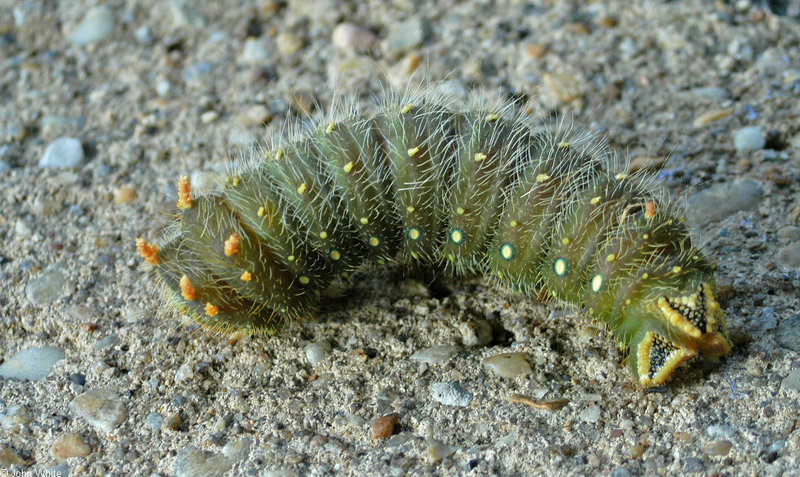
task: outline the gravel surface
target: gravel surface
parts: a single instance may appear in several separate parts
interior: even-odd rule
[[[0,0],[0,331],[0,469],[49,471],[63,475],[246,475],[567,474],[623,476],[645,474],[800,475],[800,226],[800,5],[795,1],[554,2],[541,0],[438,2],[430,0],[356,1]],[[262,135],[276,133],[344,97],[369,111],[369,100],[389,88],[404,90],[422,83],[444,98],[461,98],[470,91],[527,101],[544,115],[557,114],[606,137],[611,150],[631,158],[636,168],[658,168],[670,193],[685,196],[696,235],[718,259],[719,294],[735,343],[733,354],[717,363],[694,362],[675,373],[668,386],[646,393],[632,386],[627,368],[605,332],[577,311],[528,299],[478,278],[451,281],[452,295],[435,299],[422,283],[394,271],[357,273],[351,287],[333,290],[314,321],[293,324],[277,338],[211,336],[162,307],[132,243],[137,236],[155,237],[175,201],[175,177],[186,173],[202,184],[205,171],[221,170]]]

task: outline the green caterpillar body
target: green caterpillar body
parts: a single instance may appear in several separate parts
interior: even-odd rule
[[[285,321],[310,316],[324,288],[367,262],[378,264],[397,262],[442,266],[457,274],[485,273],[514,288],[539,297],[549,296],[580,305],[610,328],[620,345],[631,350],[630,366],[635,381],[645,387],[663,384],[678,365],[698,352],[712,358],[731,351],[724,318],[714,296],[713,267],[700,250],[693,246],[680,208],[673,206],[649,177],[625,174],[625,166],[595,148],[589,135],[573,135],[567,128],[531,129],[530,121],[503,108],[456,112],[418,98],[385,105],[373,117],[363,118],[354,113],[316,126],[301,139],[290,141],[240,165],[218,191],[193,198],[187,178],[179,181],[179,215],[162,241],[154,245],[139,239],[137,247],[163,284],[171,304],[209,328],[232,332],[275,333]]]

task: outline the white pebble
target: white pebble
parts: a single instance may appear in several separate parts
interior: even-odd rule
[[[39,167],[50,168],[69,168],[78,166],[84,160],[84,154],[81,143],[77,139],[69,137],[60,137],[48,145],[38,163]]]
[[[157,81],[155,89],[157,95],[163,97],[168,95],[172,87],[171,82],[165,79]]]
[[[51,372],[55,363],[66,357],[60,348],[49,346],[45,347],[37,347],[27,348],[6,359],[0,367],[0,377],[7,379],[31,380],[36,381],[43,379],[48,376]]]
[[[600,407],[596,405],[592,405],[584,409],[580,414],[580,419],[585,422],[594,423],[600,419],[601,411]]]
[[[127,411],[125,406],[113,390],[104,388],[98,388],[86,392],[78,396],[71,401],[69,405],[70,411],[74,414],[85,419],[91,425],[105,432],[110,432],[127,418]]]
[[[409,359],[426,363],[436,363],[449,360],[451,357],[462,351],[461,346],[435,346],[423,349],[411,355]]]
[[[252,65],[263,65],[269,63],[270,59],[270,55],[269,50],[265,42],[257,38],[248,38],[245,42],[242,52],[239,58],[240,62]]]
[[[734,137],[734,145],[737,151],[745,151],[758,150],[764,147],[765,143],[765,139],[759,127],[752,126],[743,128],[736,131]]]
[[[101,5],[89,9],[81,21],[70,36],[69,41],[76,45],[81,46],[102,41],[110,37],[114,31],[114,18],[113,13],[109,7],[105,5]]]
[[[194,375],[192,365],[189,363],[185,363],[176,371],[175,380],[178,382],[183,382],[192,379]]]
[[[334,28],[332,35],[332,44],[338,49],[355,52],[367,50],[371,48],[377,40],[377,37],[370,31],[366,29],[350,23],[341,23]]]
[[[326,341],[315,343],[311,343],[305,346],[304,350],[305,350],[307,361],[313,366],[315,366],[324,360],[325,357],[331,352],[332,348],[330,344]]]
[[[458,382],[455,381],[451,382],[440,382],[434,383],[431,387],[431,397],[436,401],[444,405],[461,407],[465,407],[469,405],[473,397],[471,393],[462,388]]]
[[[135,30],[134,35],[137,41],[141,44],[145,45],[149,45],[153,43],[153,38],[150,29],[147,25],[143,25]]]

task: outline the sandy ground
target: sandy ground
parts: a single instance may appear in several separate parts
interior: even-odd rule
[[[0,362],[10,363],[23,349],[49,347],[61,359],[39,379],[0,379],[0,469],[68,475],[295,475],[513,474],[654,475],[693,473],[712,475],[799,475],[800,318],[799,314],[800,216],[800,19],[791,15],[794,2],[570,2],[292,1],[190,2],[141,0],[99,2],[0,0],[0,279]],[[279,130],[307,111],[324,109],[338,94],[363,105],[388,84],[403,90],[412,82],[411,72],[451,96],[478,89],[502,97],[528,100],[545,114],[557,112],[606,137],[612,150],[632,158],[637,167],[654,167],[667,158],[662,180],[672,194],[690,196],[690,214],[709,251],[718,259],[721,301],[736,345],[733,354],[717,363],[694,362],[677,372],[667,386],[649,394],[635,388],[608,335],[579,312],[536,302],[477,278],[452,281],[452,295],[438,300],[419,282],[394,271],[358,274],[351,288],[334,291],[314,321],[292,325],[280,337],[229,339],[209,335],[160,307],[152,282],[132,247],[135,236],[155,237],[175,197],[174,179],[180,174],[219,169],[264,133]],[[39,163],[49,145],[63,136],[80,142],[75,164],[52,168]],[[531,366],[531,371],[513,379],[498,376],[483,365],[486,358],[511,351]],[[513,393],[536,399],[569,401],[560,411],[543,410],[507,400]],[[490,343],[465,348],[465,329],[488,323],[494,332]],[[376,419],[396,414],[391,437],[372,439]],[[452,346],[450,355],[412,361],[411,354],[436,346]],[[451,405],[441,404],[441,389],[456,393]],[[337,29],[345,21],[364,30]],[[27,364],[43,364],[41,350]]]

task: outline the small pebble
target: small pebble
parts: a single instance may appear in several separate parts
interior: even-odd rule
[[[395,25],[393,29],[384,41],[384,47],[387,54],[391,56],[399,55],[407,51],[421,46],[430,34],[430,26],[426,20],[421,18],[415,17]]]
[[[137,197],[137,191],[135,187],[128,186],[124,186],[119,188],[115,190],[113,195],[115,203],[119,205],[129,203],[134,201]]]
[[[262,66],[270,63],[271,56],[269,52],[269,48],[264,41],[258,38],[248,38],[245,43],[239,58],[240,62],[245,64]]]
[[[487,320],[481,319],[475,319],[459,324],[459,329],[462,338],[462,342],[465,347],[471,347],[486,346],[491,342],[493,335],[491,324]]]
[[[697,127],[703,126],[718,120],[723,119],[732,115],[736,108],[732,108],[717,109],[704,112],[694,118],[693,125]]]
[[[484,365],[486,369],[498,376],[505,378],[513,379],[519,376],[527,375],[531,373],[532,369],[526,358],[525,353],[503,353],[488,358],[484,360]]]
[[[780,267],[787,271],[800,271],[800,243],[791,243],[781,248],[778,252],[777,259],[778,257],[778,263]]]
[[[399,418],[398,414],[394,413],[374,419],[372,425],[372,432],[371,439],[377,439],[386,438],[392,435],[395,426]]]
[[[711,442],[708,446],[708,451],[709,455],[716,456],[726,456],[730,451],[732,447],[732,443],[727,440],[720,440]]]
[[[25,465],[26,461],[19,456],[15,452],[8,448],[3,445],[0,445],[0,468],[3,468],[3,472],[15,465]],[[13,475],[12,473],[7,475]]]
[[[752,126],[739,129],[734,134],[734,146],[737,151],[749,151],[762,149],[765,144],[765,138],[759,127]]]
[[[781,390],[788,391],[800,392],[800,369],[795,369],[790,372],[788,376],[784,378],[781,382]]]
[[[269,122],[273,118],[271,113],[264,105],[255,105],[250,107],[249,107],[239,114],[238,119],[239,125],[243,127],[260,127]]]
[[[155,88],[156,94],[161,97],[167,96],[171,92],[172,85],[169,80],[164,79],[157,81]]]
[[[450,446],[438,441],[433,440],[429,443],[426,450],[430,462],[435,463],[454,454],[458,447]]]
[[[114,31],[114,18],[112,10],[107,5],[102,5],[90,8],[70,36],[69,41],[76,45],[81,46],[102,41],[110,37]]]
[[[182,75],[184,81],[188,86],[195,87],[201,87],[209,77],[213,69],[213,65],[208,62],[201,62],[199,63],[192,64],[184,68]]]
[[[326,341],[322,341],[320,342],[307,344],[304,348],[307,360],[312,367],[314,367],[325,359],[332,350],[330,343]]]
[[[38,166],[45,168],[70,168],[78,166],[84,160],[84,152],[81,143],[77,139],[70,137],[61,137],[56,139],[48,145],[39,161]]]
[[[121,343],[121,339],[116,333],[112,333],[97,341],[94,345],[94,349],[100,351],[104,351],[113,348]]]
[[[105,388],[98,388],[86,392],[76,397],[70,402],[69,407],[70,411],[74,414],[85,419],[88,423],[101,430],[106,432],[110,432],[127,418],[127,411],[125,406],[113,390]]]
[[[275,37],[276,46],[278,51],[281,56],[286,57],[293,55],[301,50],[304,45],[304,39],[300,36],[284,30]]]
[[[190,445],[180,451],[175,461],[174,468],[174,473],[175,477],[184,477],[207,476],[223,475],[232,467],[235,461],[224,455],[218,455],[204,452],[194,446]]]
[[[164,421],[164,417],[158,413],[149,413],[145,421],[152,429],[157,430],[161,428]]]
[[[450,382],[440,382],[434,383],[431,387],[431,396],[433,399],[441,404],[450,406],[465,407],[471,403],[473,397],[471,393],[462,388],[458,382],[454,381]]]
[[[74,457],[83,457],[88,456],[91,452],[90,446],[84,442],[78,434],[74,433],[66,433],[56,440],[51,449],[52,455],[58,459],[62,460]]]
[[[734,182],[728,182],[715,185],[696,194],[689,198],[689,222],[697,227],[701,227],[711,222],[717,222],[740,211],[748,211],[757,208],[764,195],[763,187],[755,181],[747,179]]]
[[[191,27],[197,29],[201,29],[205,27],[207,23],[206,17],[188,5],[192,4],[179,0],[170,0],[163,2],[167,4],[169,14],[172,21],[172,25],[177,28],[186,27]]]
[[[16,431],[32,422],[32,418],[26,408],[22,405],[11,405],[1,410],[0,413],[0,426],[7,431],[15,432]]]
[[[599,421],[601,415],[601,411],[600,407],[596,405],[592,405],[582,410],[579,416],[580,419],[585,422],[594,423]]]
[[[150,28],[146,25],[142,25],[134,31],[134,36],[139,43],[143,45],[148,45],[152,44],[154,40],[152,36]]]
[[[684,473],[690,473],[699,472],[703,470],[704,464],[702,460],[698,458],[694,457],[690,457],[685,459],[683,465],[683,469],[682,469]]]
[[[334,28],[332,35],[332,42],[335,47],[341,50],[352,52],[366,51],[373,47],[377,40],[377,36],[367,29],[358,26],[350,23],[341,23]]]
[[[543,81],[548,91],[560,101],[564,103],[570,103],[581,95],[580,84],[575,77],[567,73],[545,73],[543,76]]]
[[[463,348],[459,346],[435,346],[426,348],[416,352],[410,356],[410,360],[418,361],[431,364],[443,362],[448,360],[463,350]]]
[[[38,381],[43,379],[51,373],[55,363],[65,358],[63,351],[58,348],[50,346],[38,347],[27,348],[18,352],[11,357],[6,359],[0,366],[0,377],[7,379],[13,379]]]
[[[214,122],[219,116],[219,115],[220,114],[213,110],[209,110],[202,113],[200,117],[202,123],[207,124]]]
[[[179,382],[184,382],[190,380],[194,377],[193,367],[192,363],[187,362],[181,365],[176,372],[175,377],[175,381],[181,383]]]
[[[786,348],[796,352],[800,352],[800,314],[796,314],[790,317],[782,319],[778,322],[777,330],[775,334],[777,343]]]

